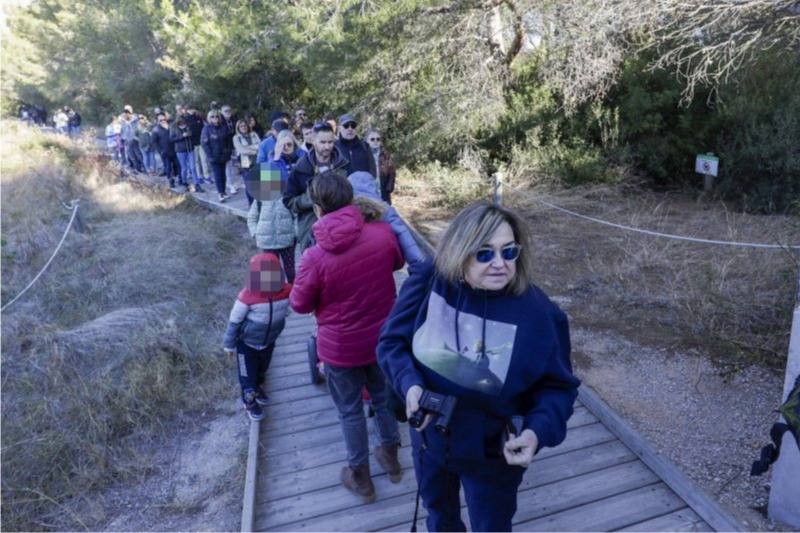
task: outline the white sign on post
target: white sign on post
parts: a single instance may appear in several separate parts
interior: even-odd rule
[[[699,154],[696,156],[695,171],[700,174],[709,175],[716,177],[718,174],[718,170],[719,158],[714,156],[711,154]]]

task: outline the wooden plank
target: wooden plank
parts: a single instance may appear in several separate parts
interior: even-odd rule
[[[270,497],[266,498],[259,494],[258,513],[258,527],[274,529],[283,524],[321,516],[325,514],[359,506],[360,502],[339,485],[338,476],[342,463],[313,469],[314,476],[296,478],[297,483],[313,490],[303,493],[295,493],[291,497],[278,500]],[[577,475],[630,461],[636,457],[617,440],[590,448],[582,449],[536,461],[526,477],[529,486],[539,486],[556,481],[564,476],[565,471]],[[380,480],[374,475],[378,495],[381,500],[404,494],[413,499],[416,492],[416,481],[411,462],[410,449],[404,448],[400,463],[408,467],[400,484],[389,484],[387,479]],[[272,488],[280,487],[284,491],[290,487],[280,478],[273,478],[271,482],[265,483],[272,497]],[[316,488],[322,479],[328,486]]]
[[[274,456],[287,451],[297,450],[302,447],[307,449],[341,440],[341,431],[338,419],[335,415],[328,426],[313,426],[315,430],[310,435],[308,431],[297,433],[270,434],[266,437],[261,452],[266,461],[270,461]],[[269,463],[265,463],[265,473],[272,481],[266,483],[259,493],[259,500],[264,500],[268,493],[270,499],[278,498],[286,496],[280,490],[290,490],[292,494],[312,491],[329,485],[319,485],[321,479],[329,479],[331,475],[322,475],[317,479],[314,474],[320,467],[312,469],[301,470],[277,476],[271,475],[268,469]],[[575,426],[592,424],[596,422],[596,418],[584,408],[586,416],[573,417],[571,421]],[[406,443],[408,430],[406,425],[401,425],[401,436]],[[287,489],[281,489],[289,479],[299,480]],[[376,435],[374,424],[369,424],[371,438]],[[298,481],[306,479],[311,480],[312,485],[303,484]],[[334,464],[337,472],[342,465],[338,462]],[[329,465],[322,465],[329,469],[334,467]],[[411,453],[406,450],[402,453]]]
[[[520,508],[527,506],[542,515],[570,508],[589,501],[594,501],[606,493],[616,494],[653,483],[656,479],[652,472],[638,461],[633,461],[566,480],[540,486],[519,493]],[[280,529],[294,531],[344,531],[381,530],[409,522],[413,513],[414,499],[408,495],[403,495],[378,501],[372,504],[359,507],[357,513],[350,509],[346,509],[315,518],[282,525]],[[536,500],[535,504],[529,500]]]
[[[515,524],[514,531],[610,531],[664,513],[683,508],[687,505],[668,487],[662,481],[654,484],[592,502],[528,522]]]
[[[279,398],[271,397],[270,402],[266,407],[267,419],[271,422],[281,420],[327,408],[333,409],[335,408],[329,395],[323,391],[318,396],[296,399],[292,401],[280,401]],[[309,428],[310,432],[314,428]]]
[[[703,521],[689,506],[684,508],[670,513],[628,526],[617,531],[658,532],[665,531],[700,531],[704,532],[713,531],[708,524]]]
[[[658,454],[648,442],[616,413],[589,387],[582,385],[579,391],[579,396],[585,405],[618,437],[706,522],[717,531],[744,531],[742,525],[724,508],[701,488],[693,482],[674,465]]]
[[[247,459],[242,510],[241,529],[242,533],[248,533],[253,531],[255,506],[255,498],[257,475],[259,432],[260,430],[259,421],[250,421]]]

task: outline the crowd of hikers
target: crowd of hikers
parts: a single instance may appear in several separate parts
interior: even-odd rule
[[[374,175],[383,196],[387,203],[394,188],[395,168],[390,154],[383,148],[380,131],[367,127],[362,140],[357,133],[357,121],[350,115],[324,117],[315,123],[308,120],[304,109],[297,109],[293,115],[283,111],[272,112],[267,128],[263,127],[254,113],[247,113],[239,117],[230,105],[212,102],[208,111],[203,113],[193,106],[176,105],[174,117],[167,109],[156,108],[151,116],[135,113],[131,105],[125,105],[121,114],[113,116],[105,131],[107,147],[114,159],[132,170],[165,177],[171,188],[179,187],[192,192],[205,192],[204,184],[213,185],[221,202],[242,190],[251,204],[254,197],[244,185],[249,176],[265,168],[261,164],[266,163],[285,176],[298,164],[304,166],[303,157],[313,149],[314,140],[322,125],[328,125],[335,134],[336,162],[347,160],[346,172],[367,171]]]
[[[57,133],[76,137],[80,134],[82,121],[81,115],[75,110],[68,106],[64,106],[56,111],[53,115],[50,122],[53,126]],[[18,119],[30,126],[35,125],[42,127],[47,126],[47,112],[45,108],[41,106],[22,103],[18,109]]]
[[[179,108],[179,116],[170,126],[167,114],[158,116],[176,153],[195,151],[205,155],[180,157],[179,168],[190,169],[182,180],[190,180],[205,157],[223,201],[227,179],[243,175],[250,206],[246,222],[259,251],[250,260],[245,283],[235,300],[223,339],[224,350],[236,361],[243,405],[251,420],[263,419],[269,400],[263,382],[289,311],[315,314],[317,327],[315,347],[343,433],[347,462],[340,472],[341,485],[368,503],[377,499],[371,473],[367,418],[371,413],[379,442],[371,454],[392,483],[400,483],[403,473],[398,451],[401,445],[398,421],[410,421],[413,464],[430,531],[464,531],[459,494],[463,487],[473,531],[509,531],[516,508],[516,494],[525,470],[539,449],[563,442],[580,381],[572,373],[567,317],[531,280],[534,249],[526,221],[512,210],[481,201],[462,210],[443,234],[434,257],[428,257],[391,204],[395,170],[377,129],[364,128],[365,141],[358,136],[358,120],[351,114],[311,123],[300,109],[292,119],[286,112],[273,115],[269,131],[261,131],[253,117],[237,121],[227,106],[207,112],[205,124],[195,111]],[[394,272],[408,265],[409,277],[396,295]]]

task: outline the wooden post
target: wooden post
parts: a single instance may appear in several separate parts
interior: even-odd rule
[[[499,171],[493,175],[493,203],[498,206],[503,206],[503,184],[502,173]]]
[[[779,521],[796,528],[800,527],[800,466],[800,450],[796,441],[789,431],[783,435],[779,457],[772,467],[772,478],[768,508],[768,514],[771,519]],[[785,401],[800,371],[800,277],[798,283],[798,295],[793,317],[785,379],[782,400]]]

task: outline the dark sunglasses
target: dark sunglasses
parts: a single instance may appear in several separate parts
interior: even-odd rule
[[[377,141],[381,141],[381,138],[379,137],[371,137],[373,138],[369,138],[368,140],[373,142]]]
[[[343,123],[342,128],[349,129],[355,129],[357,125],[355,122],[348,122],[344,124]]]
[[[514,261],[519,257],[521,250],[521,246],[517,244],[511,244],[501,249],[500,254],[501,258],[505,261]],[[496,251],[491,248],[483,248],[475,252],[475,258],[480,263],[489,263],[494,259]]]

